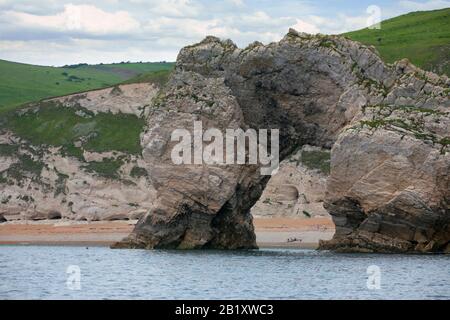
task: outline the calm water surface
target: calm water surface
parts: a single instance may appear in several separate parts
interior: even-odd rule
[[[338,254],[308,250],[277,249],[241,252],[197,251],[167,251],[113,250],[101,247],[67,247],[23,246],[0,246],[0,298],[5,299],[164,299],[343,299],[450,299],[450,257],[442,255],[386,255]],[[79,266],[81,290],[71,290],[67,284],[67,268],[72,265]],[[369,290],[367,286],[368,266],[378,266],[381,273],[380,280],[381,288]]]

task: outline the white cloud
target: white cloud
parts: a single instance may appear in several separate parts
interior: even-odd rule
[[[161,16],[174,17],[193,17],[198,16],[201,10],[200,6],[196,3],[190,0],[166,0],[164,1],[159,1],[153,5],[150,10],[151,12]]]
[[[227,0],[236,6],[238,7],[242,7],[245,6],[244,0]]]
[[[244,46],[251,42],[258,40],[264,42],[278,41],[287,30],[288,25],[281,26],[279,33],[270,31],[261,32],[253,30],[248,30],[248,28],[240,28],[236,23],[239,18],[199,20],[190,18],[174,18],[163,17],[149,21],[144,27],[144,34],[162,35],[158,39],[154,39],[157,43],[174,44],[174,42],[180,46],[199,41],[210,34],[224,39],[229,38],[237,42],[240,46]],[[274,23],[274,19],[267,19],[266,23]]]
[[[296,22],[296,24],[290,27],[300,32],[310,33],[311,34],[315,34],[320,32],[320,29],[315,25],[311,23],[309,23],[299,19],[297,19]]]
[[[239,15],[234,16],[232,22],[242,28],[249,29],[249,28],[256,29],[262,29],[269,30],[280,27],[285,28],[295,22],[295,19],[291,17],[273,17],[269,15],[263,11],[257,11],[249,14],[245,14]]]
[[[181,47],[197,42],[209,35],[232,39],[238,46],[243,47],[256,40],[266,43],[282,39],[290,26],[301,32],[337,34],[367,27],[370,15],[366,11],[366,7],[373,4],[373,0],[360,0],[358,6],[349,1],[326,0],[319,5],[315,2],[308,0],[267,0],[263,1],[237,0],[212,1],[208,0],[98,0],[94,1],[80,0],[0,0],[0,58],[25,62],[44,64],[68,64],[82,62],[90,63],[135,60],[174,60]],[[408,0],[390,1],[384,0],[382,8],[382,20],[412,11],[437,9],[450,6],[450,0]],[[94,7],[85,3],[95,3]]]
[[[62,43],[49,41],[43,46],[41,41],[0,41],[1,58],[7,60],[39,65],[46,65],[61,66],[66,64],[83,63],[95,64],[102,63],[110,63],[124,61],[175,61],[178,50],[161,48],[156,47],[152,50],[145,44],[129,46],[128,42],[118,43],[115,41],[106,41],[76,40]]]
[[[107,12],[91,5],[78,5],[68,4],[64,6],[64,10],[54,15],[37,15],[21,12],[11,11],[7,11],[2,15],[11,21],[13,21],[18,27],[34,29],[54,30],[60,32],[82,32],[95,35],[116,34],[122,34],[130,32],[139,28],[139,22],[132,18],[128,12],[124,11],[119,11],[112,13]]]
[[[189,18],[185,18],[159,17],[161,18],[151,19],[144,27],[144,33],[148,33],[162,35],[164,34],[172,36],[176,35],[180,36],[184,36],[188,38],[196,38],[200,36],[208,35],[209,30],[213,29],[219,24],[219,20],[212,19],[210,20],[200,20]]]
[[[360,16],[350,16],[342,13],[338,13],[332,18],[327,18],[319,16],[313,15],[306,17],[303,21],[304,23],[308,23],[313,30],[317,30],[318,29],[320,33],[327,34],[340,34],[346,32],[360,29],[368,27],[370,24],[370,15],[365,13]]]
[[[422,2],[410,1],[406,0],[404,1],[400,1],[400,6],[406,9],[414,11],[419,11],[434,10],[443,8],[448,7],[450,7],[450,1],[438,0],[430,0],[426,2]]]

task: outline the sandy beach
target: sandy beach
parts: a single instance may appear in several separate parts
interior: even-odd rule
[[[126,237],[132,230],[137,221],[87,222],[45,220],[43,221],[14,221],[0,224],[0,245],[65,245],[88,246],[107,246]],[[312,248],[316,248],[320,239],[330,239],[334,233],[334,226],[331,219],[325,218],[297,219],[289,218],[254,218],[258,246],[262,248],[267,247]]]
[[[292,248],[317,248],[319,240],[327,240],[331,239],[335,231],[335,227],[331,219],[332,218],[316,218],[306,219],[284,218],[255,218],[254,222],[258,246],[262,248],[278,247],[283,248],[287,247]]]

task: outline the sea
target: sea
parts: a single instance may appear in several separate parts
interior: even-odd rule
[[[301,249],[265,249],[242,251],[113,250],[106,247],[48,246],[33,246],[5,245],[0,247],[0,299],[199,299],[399,299],[450,299],[450,255],[347,254]]]

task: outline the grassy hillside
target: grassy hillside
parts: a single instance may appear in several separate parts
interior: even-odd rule
[[[174,63],[133,63],[125,62],[113,64],[88,65],[84,64],[60,67],[53,67],[37,66],[0,60],[0,113],[13,109],[21,104],[49,97],[62,95],[105,87],[124,82],[148,82],[165,83]],[[387,20],[382,22],[380,30],[364,29],[343,34],[351,39],[375,46],[385,61],[390,63],[403,58],[407,58],[419,67],[439,73],[450,74],[450,8],[440,10],[411,13]]]
[[[33,108],[24,110],[26,112],[10,112],[4,115],[3,122],[0,127],[6,127],[22,138],[27,140],[36,146],[45,145],[49,146],[62,147],[64,153],[72,156],[81,157],[83,150],[98,152],[119,151],[131,154],[139,154],[141,149],[139,136],[144,125],[144,120],[130,114],[94,113],[82,108],[64,108],[54,102],[42,102],[38,109]],[[75,147],[75,141],[83,141],[81,146]]]
[[[161,71],[148,72],[141,74],[126,81],[123,83],[154,83],[160,86],[162,86],[168,81],[171,70],[159,70]]]
[[[109,69],[119,69],[130,71],[135,73],[135,75],[143,73],[153,72],[172,69],[174,63],[161,62],[153,63],[134,63],[126,62],[128,63],[105,64],[98,65],[93,67],[97,67],[106,71]]]
[[[59,67],[53,67],[37,66],[0,60],[0,113],[13,109],[17,106],[24,103],[39,100],[48,97],[56,96],[110,86],[122,82],[139,75],[145,73],[169,70],[173,69],[173,63],[128,63],[93,65],[87,65],[83,64],[71,66]]]
[[[374,29],[364,29],[343,34],[351,39],[375,46],[385,61],[390,63],[403,58],[407,58],[413,63],[421,68],[441,74],[445,73],[450,77],[450,7],[446,9],[411,13],[383,21],[380,30]]]

